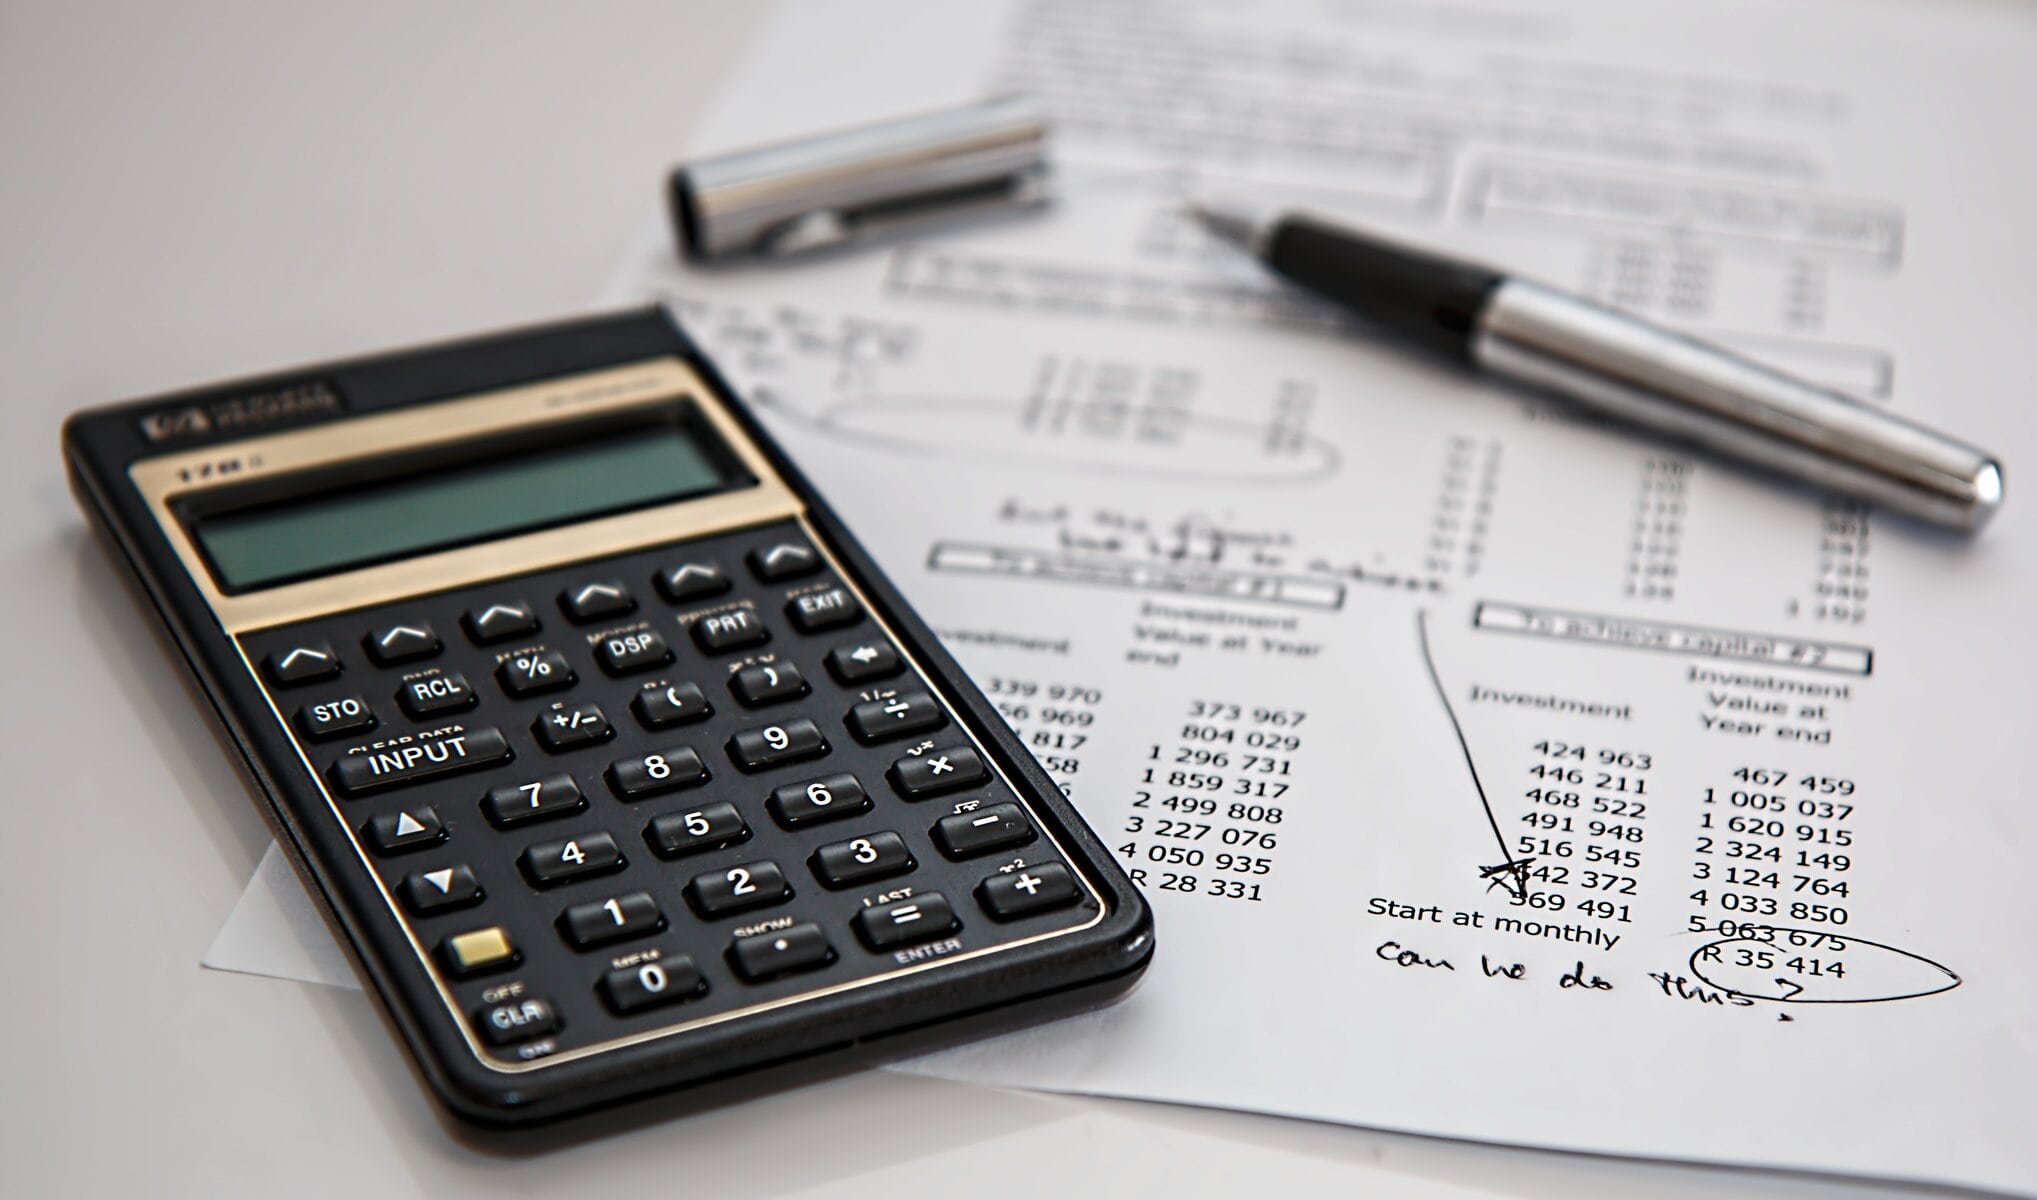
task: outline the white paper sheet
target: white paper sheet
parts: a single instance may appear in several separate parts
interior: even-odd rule
[[[987,1082],[1188,1102],[1523,1144],[2037,1190],[2037,1032],[2029,774],[2037,539],[2015,493],[1995,529],[1968,546],[1612,431],[1374,344],[1179,221],[1174,201],[1198,187],[1290,198],[1500,262],[1739,346],[1962,433],[2018,465],[2037,456],[2030,406],[2037,175],[2019,115],[2037,111],[2037,21],[2009,4],[1312,4],[790,4],[698,139],[707,151],[1022,86],[1057,113],[1061,203],[1053,213],[805,264],[686,273],[654,228],[629,251],[607,299],[666,298],[737,382],[1146,886],[1162,945],[1142,990],[1115,1009],[923,1061],[916,1069]]]
[[[665,297],[720,359],[1131,867],[1155,903],[1162,948],[1144,988],[1118,1009],[930,1060],[923,1069],[975,1080],[1176,1100],[1549,1146],[2037,1189],[2037,1034],[2027,771],[2037,542],[2019,506],[1970,547],[1602,428],[1369,343],[1194,232],[1171,209],[1194,188],[1289,197],[1489,258],[1735,344],[1961,432],[2019,464],[2037,455],[2027,392],[2037,170],[2009,113],[2037,111],[2037,26],[2025,10],[1986,6],[1047,3],[790,7],[700,138],[704,150],[1016,86],[1041,93],[1056,115],[1063,201],[1054,214],[807,264],[688,274],[656,233],[636,247],[609,298]]]

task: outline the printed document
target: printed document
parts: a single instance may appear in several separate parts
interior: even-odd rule
[[[2037,112],[2037,17],[1994,4],[1592,4],[1030,2],[789,7],[695,141],[703,153],[1012,89],[1039,94],[1056,120],[1054,211],[805,262],[687,272],[662,228],[645,236],[609,299],[663,298],[732,375],[1138,879],[1155,906],[1160,948],[1146,983],[1124,1006],[925,1061],[919,1069],[986,1082],[1146,1097],[1554,1147],[1919,1178],[2037,1193],[2037,976],[2030,799],[2037,525],[2013,491],[2000,523],[1970,545],[1592,422],[1385,346],[1196,231],[1178,215],[1185,195],[1229,195],[1332,212],[1583,291],[1957,432],[2020,464],[2032,462],[2037,170],[2017,113]]]

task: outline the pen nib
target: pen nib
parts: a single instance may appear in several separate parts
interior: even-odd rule
[[[1259,214],[1244,206],[1195,198],[1184,205],[1184,215],[1214,236],[1242,247],[1256,255],[1263,253],[1265,239],[1272,224]]]

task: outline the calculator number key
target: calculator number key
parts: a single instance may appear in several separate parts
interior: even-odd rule
[[[560,916],[558,924],[567,941],[577,949],[587,949],[656,932],[666,927],[665,919],[653,897],[647,892],[637,891],[594,902],[571,906]]]
[[[614,762],[607,769],[607,778],[612,790],[623,799],[632,800],[698,785],[708,779],[708,771],[697,753],[689,748],[681,746]]]
[[[858,741],[868,744],[894,739],[938,728],[946,724],[947,716],[932,696],[923,691],[914,690],[901,692],[891,697],[859,703],[848,714],[847,725]]]
[[[728,753],[739,768],[749,772],[760,771],[780,764],[818,757],[828,753],[828,744],[813,721],[803,718],[776,725],[738,732],[727,744]]]
[[[528,848],[519,858],[519,865],[526,877],[536,886],[547,887],[623,869],[626,863],[614,839],[604,832],[594,832],[572,838],[538,844]]]
[[[788,829],[850,816],[871,810],[872,801],[854,774],[838,773],[821,778],[785,785],[774,790],[767,800],[766,807],[777,822]]]
[[[296,713],[297,726],[312,741],[321,741],[372,729],[378,724],[378,719],[365,698],[357,694],[304,705]]]
[[[604,671],[613,676],[621,676],[662,666],[672,661],[673,653],[663,638],[655,632],[645,630],[613,635],[603,639],[596,648],[595,656]]]
[[[809,864],[817,879],[832,890],[911,872],[917,864],[903,839],[895,832],[884,831],[821,846],[811,858]]]
[[[760,860],[724,869],[711,871],[696,876],[685,886],[684,893],[688,902],[701,917],[711,918],[778,903],[791,898],[792,890],[777,863],[767,860]]]
[[[598,987],[603,1000],[614,1013],[624,1015],[672,1004],[699,997],[707,991],[706,980],[691,956],[677,953],[638,965],[611,970],[603,975]]]
[[[668,859],[720,849],[738,844],[750,838],[750,829],[732,803],[717,802],[684,812],[660,815],[652,820],[645,830],[646,841],[659,856]]]
[[[521,698],[543,694],[571,687],[576,681],[576,675],[563,655],[559,651],[547,650],[515,655],[501,664],[496,673],[499,684],[512,697]]]
[[[807,694],[809,688],[799,669],[788,663],[749,664],[730,677],[730,690],[742,704],[752,708],[793,699]]]
[[[482,801],[482,810],[491,824],[498,828],[506,828],[583,811],[587,806],[587,800],[571,775],[559,773],[521,784],[504,786],[490,790]]]
[[[613,728],[599,705],[590,703],[571,708],[557,709],[540,715],[532,724],[532,731],[548,751],[560,753],[605,742],[613,736]]]

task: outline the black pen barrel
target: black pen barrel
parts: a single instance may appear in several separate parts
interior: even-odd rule
[[[1276,223],[1263,249],[1265,262],[1287,278],[1346,307],[1370,321],[1455,359],[1470,361],[1476,319],[1504,275],[1489,268],[1410,248],[1303,216],[1289,216]]]

